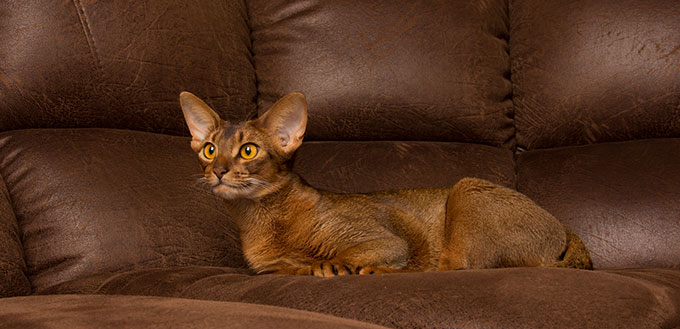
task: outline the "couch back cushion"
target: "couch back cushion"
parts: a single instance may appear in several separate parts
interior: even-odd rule
[[[569,1],[513,0],[510,4],[510,48],[518,147],[530,149],[660,137],[680,137],[680,32],[680,2],[675,0],[636,1],[632,0],[585,0]]]
[[[530,197],[557,217],[583,240],[590,251],[595,268],[655,267],[680,268],[680,176],[680,139],[650,139],[650,140],[607,143],[588,146],[558,148],[523,152],[518,157],[518,189]]]
[[[0,16],[0,131],[25,128],[100,127],[122,128],[173,134],[188,134],[178,103],[179,91],[188,90],[202,97],[227,119],[241,119],[255,115],[255,75],[251,62],[249,32],[244,2],[211,0],[201,1],[180,0],[176,1],[30,1],[12,0],[3,2]]]
[[[470,142],[512,147],[514,132],[511,115],[511,84],[507,78],[510,70],[507,49],[507,4],[501,0],[477,1],[466,0],[448,1],[388,1],[356,0],[348,2],[325,1],[249,0],[248,4],[258,88],[258,109],[263,112],[280,96],[293,90],[305,93],[309,101],[310,120],[306,136],[308,140],[428,140]]]
[[[64,282],[103,273],[162,267],[197,266],[247,267],[242,255],[237,229],[230,217],[226,202],[212,195],[208,187],[198,181],[201,176],[198,161],[189,146],[189,138],[123,130],[103,129],[34,129],[0,133],[0,176],[5,177],[21,229],[28,276],[36,292]],[[515,186],[513,153],[507,149],[473,144],[416,142],[317,142],[305,143],[296,155],[293,168],[315,186],[341,192],[367,192],[409,187],[450,186],[463,177],[473,175],[485,178],[506,186]]]
[[[21,231],[28,276],[37,291],[62,282],[95,274],[141,268],[199,265],[236,267],[245,268],[237,230],[227,213],[224,202],[214,196],[198,182],[200,170],[195,153],[189,148],[189,138],[131,131],[106,129],[35,129],[0,133],[0,175],[5,178]]]
[[[25,274],[26,268],[19,230],[12,206],[10,196],[5,185],[4,181],[0,176],[0,281],[0,298],[13,296],[26,295],[31,292],[31,286]]]

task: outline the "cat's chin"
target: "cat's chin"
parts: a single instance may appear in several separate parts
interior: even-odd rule
[[[229,186],[224,184],[220,184],[212,187],[212,192],[218,196],[228,200],[231,200],[250,197],[251,192],[247,189]]]
[[[256,188],[251,186],[241,187],[233,186],[225,184],[218,184],[212,188],[212,192],[216,195],[220,197],[228,200],[243,199],[256,199],[261,197],[261,189]]]

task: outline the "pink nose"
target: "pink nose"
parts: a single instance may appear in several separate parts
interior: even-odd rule
[[[218,179],[221,179],[229,170],[222,166],[216,166],[218,167],[214,167],[213,170],[214,174],[216,175]]]

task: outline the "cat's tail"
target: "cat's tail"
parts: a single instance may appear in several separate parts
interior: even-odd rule
[[[567,245],[561,259],[553,264],[551,265],[554,267],[562,267],[592,270],[593,268],[592,261],[588,250],[585,245],[578,236],[565,227],[567,238]]]

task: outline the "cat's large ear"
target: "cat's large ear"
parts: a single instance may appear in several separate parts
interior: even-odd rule
[[[259,118],[255,120],[255,124],[267,130],[273,138],[273,144],[285,158],[290,158],[295,151],[301,144],[305,133],[307,122],[307,104],[304,94],[295,92],[285,95],[280,99],[267,111]]]
[[[192,136],[192,148],[196,149],[199,145],[207,136],[213,130],[220,126],[221,122],[219,115],[214,112],[206,103],[191,93],[185,91],[180,94],[180,104],[188,127]]]

